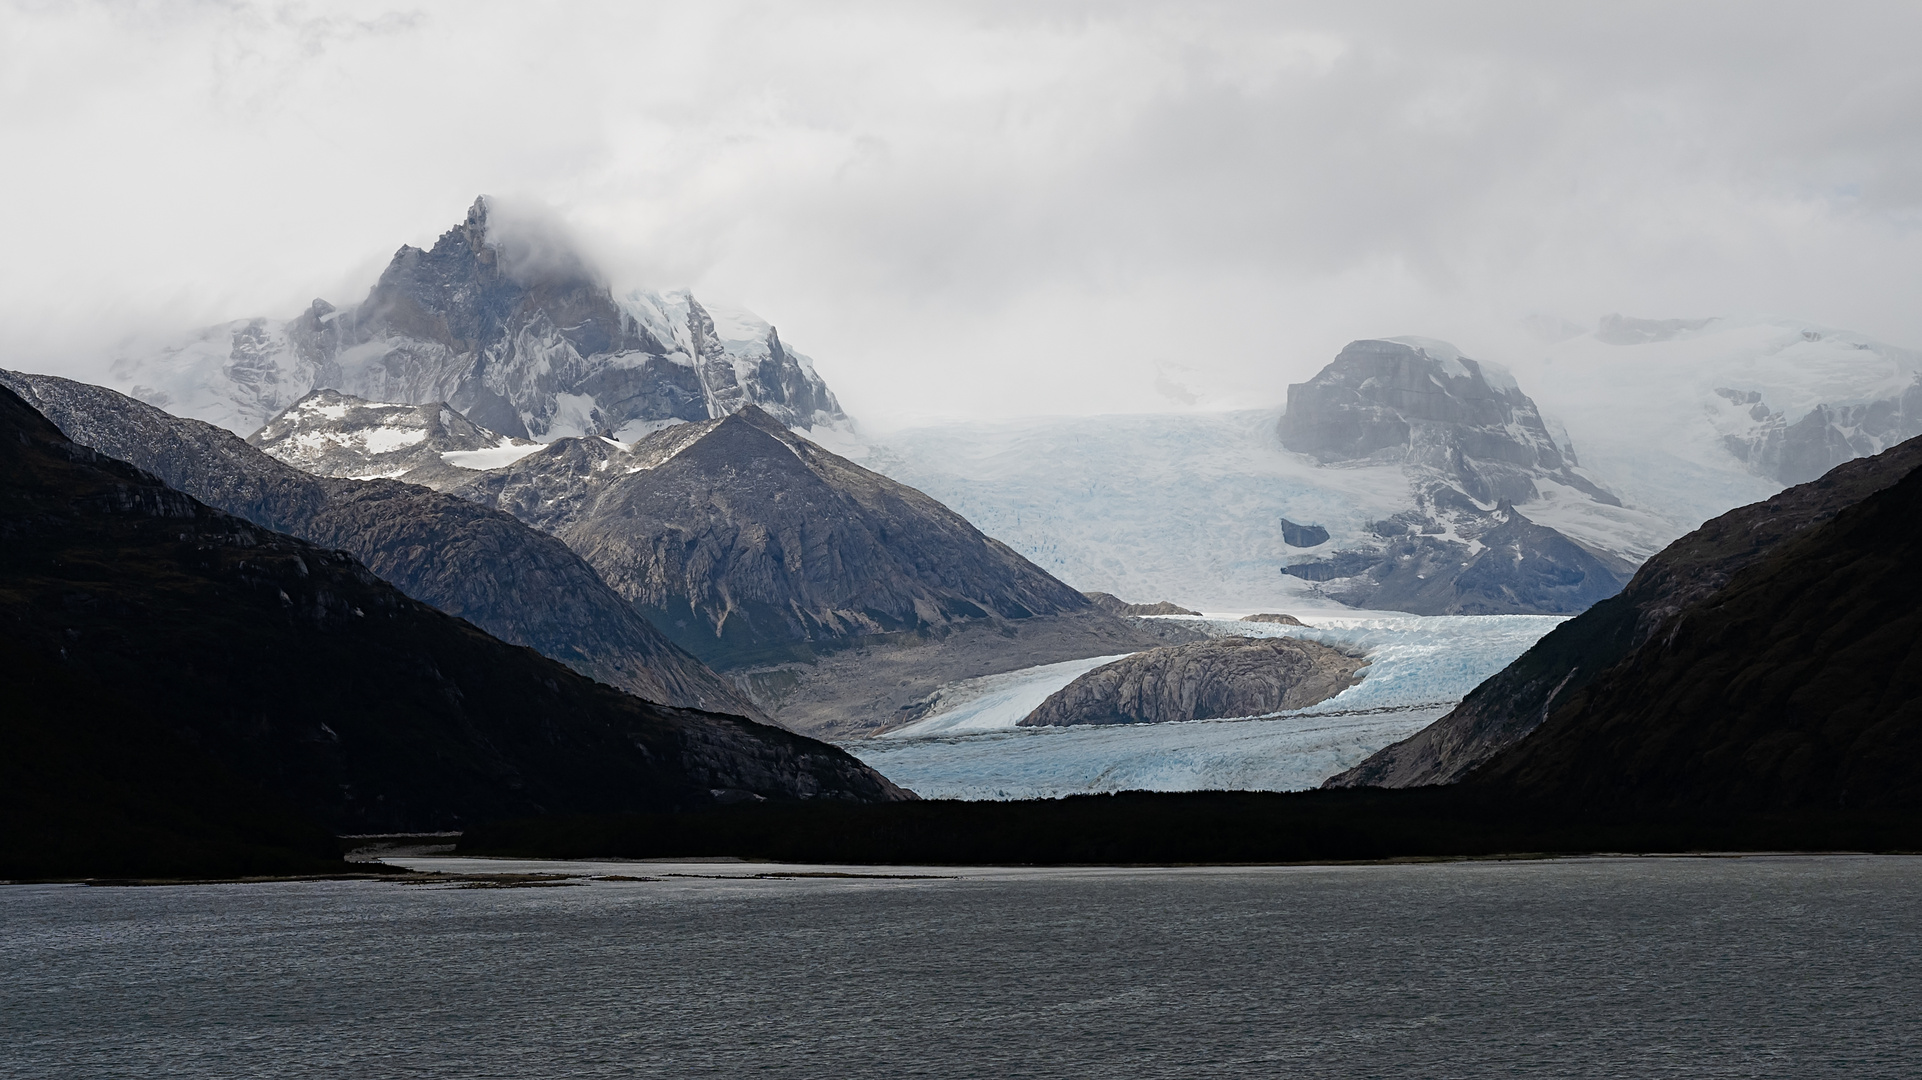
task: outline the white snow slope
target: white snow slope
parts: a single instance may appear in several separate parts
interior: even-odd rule
[[[926,797],[977,799],[1033,798],[1115,790],[1306,789],[1439,718],[1476,685],[1510,662],[1563,619],[1549,616],[1438,617],[1312,614],[1313,627],[1252,624],[1221,618],[1197,619],[1215,633],[1302,637],[1360,650],[1371,660],[1361,683],[1316,706],[1276,716],[1160,724],[1019,728],[1018,722],[1055,690],[1112,657],[1058,664],[954,684],[944,690],[942,711],[886,736],[842,744],[892,780]]]
[[[1346,547],[1375,545],[1367,526],[1412,506],[1410,482],[1400,464],[1329,468],[1281,447],[1276,431],[1279,409],[1232,412],[1036,418],[906,429],[866,442],[810,432],[831,449],[939,499],[981,529],[1079,589],[1109,592],[1135,603],[1168,600],[1196,610],[1321,606],[1309,583],[1279,572],[1290,560],[1307,561]],[[1687,529],[1639,509],[1608,507],[1574,490],[1543,482],[1544,499],[1522,506],[1522,512],[1592,545],[1639,561]],[[1327,528],[1331,540],[1310,550],[1285,546],[1279,522],[1281,518]]]

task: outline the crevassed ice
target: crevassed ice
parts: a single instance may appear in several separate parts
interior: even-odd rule
[[[1364,653],[1370,661],[1359,684],[1316,706],[1264,718],[1235,718],[1158,724],[1020,728],[1017,723],[1045,697],[1080,674],[1114,658],[1095,658],[968,681],[943,690],[959,706],[884,737],[846,742],[846,748],[896,782],[926,797],[981,799],[1050,797],[1113,790],[1296,790],[1311,787],[1444,715],[1464,696],[1565,619],[1553,616],[1345,616],[1313,613],[1309,627],[1243,622],[1226,617],[1168,617],[1201,623],[1215,633],[1311,639]]]

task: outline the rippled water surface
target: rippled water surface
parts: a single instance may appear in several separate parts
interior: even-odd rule
[[[890,870],[721,864],[551,864],[578,884],[523,889],[337,882],[156,888],[0,886],[0,1073],[9,1076],[852,1076],[1690,1076],[1914,1076],[1922,1066],[1922,859],[1826,858],[1634,859],[1317,868],[1134,870]],[[827,872],[933,877],[770,876]]]

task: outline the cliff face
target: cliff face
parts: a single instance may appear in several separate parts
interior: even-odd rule
[[[1323,701],[1360,681],[1359,671],[1367,662],[1317,642],[1285,638],[1227,638],[1147,650],[1087,672],[1050,697],[1020,722],[1021,726],[1147,723],[1253,716],[1305,707]]]
[[[1714,393],[1731,407],[1721,418],[1723,446],[1752,470],[1784,484],[1799,484],[1815,479],[1840,463],[1879,452],[1922,433],[1922,375],[1901,393],[1852,404],[1818,404],[1792,423],[1784,412],[1771,410],[1761,391],[1718,388]]]
[[[1818,480],[1789,489],[1764,502],[1739,508],[1708,522],[1647,561],[1622,592],[1551,632],[1510,666],[1478,687],[1454,711],[1410,738],[1383,749],[1353,769],[1330,779],[1325,786],[1404,787],[1455,782],[1503,749],[1516,744],[1603,673],[1655,639],[1662,625],[1726,586],[1736,574],[1766,558],[1786,542],[1834,518],[1839,512],[1897,483],[1922,463],[1922,440],[1912,440],[1878,456],[1845,463]]]
[[[755,403],[797,428],[846,419],[809,359],[784,345],[773,327],[746,313],[712,313],[687,292],[614,294],[587,260],[558,232],[503,219],[495,203],[483,197],[429,249],[400,247],[362,303],[342,308],[319,299],[294,320],[248,319],[213,327],[154,354],[122,358],[114,366],[116,384],[143,401],[247,435],[315,389],[335,389],[372,401],[431,406],[443,402],[479,425],[519,438],[629,432],[630,438],[663,421],[704,420]]]
[[[624,450],[603,440],[568,440],[472,481],[457,493],[512,513],[562,538],[675,641],[713,663],[734,664],[866,635],[934,629],[973,619],[1016,619],[1090,609],[1089,601],[924,494],[852,464],[795,435],[758,408],[749,407],[723,419],[668,428]]]
[[[0,391],[0,652],[9,677],[5,768],[12,781],[43,766],[73,770],[72,785],[27,777],[29,789],[54,801],[9,818],[23,829],[58,829],[72,791],[98,785],[94,758],[136,778],[157,816],[173,812],[170,776],[143,774],[123,748],[159,743],[230,785],[339,832],[452,829],[479,818],[558,812],[618,812],[708,805],[731,790],[773,799],[832,798],[882,800],[906,797],[877,774],[833,747],[743,719],[654,705],[595,682],[403,595],[345,554],[266,530],[201,504],[133,467],[70,441],[10,390]]]
[[[1617,508],[1620,502],[1577,471],[1572,448],[1556,440],[1535,404],[1504,371],[1462,356],[1447,344],[1418,338],[1352,342],[1311,381],[1291,386],[1278,430],[1282,445],[1332,468],[1399,466],[1409,481],[1412,507],[1370,525],[1372,537],[1314,558],[1290,561],[1281,572],[1321,584],[1320,592],[1347,605],[1431,614],[1575,613],[1620,590],[1633,566],[1616,555],[1590,549],[1523,515],[1514,505],[1540,498],[1542,484],[1567,490],[1570,497]],[[1330,534],[1282,519],[1284,542],[1311,548],[1328,542]]]
[[[1910,453],[1906,471],[1890,486],[1775,544],[1707,594],[1659,615],[1639,648],[1561,702],[1538,729],[1469,775],[1469,786],[1606,813],[1902,809],[1922,808],[1922,533],[1922,471]]]
[[[410,596],[467,620],[509,643],[529,646],[584,673],[649,700],[763,719],[761,712],[698,661],[670,643],[562,543],[512,518],[458,498],[395,482],[317,478],[282,464],[218,427],[172,416],[106,389],[50,377],[0,372],[0,382],[20,393],[76,441],[131,462],[194,497],[260,526],[348,552]]]
[[[1537,480],[1550,478],[1615,506],[1619,501],[1573,471],[1572,451],[1556,444],[1536,406],[1506,373],[1463,356],[1445,343],[1408,339],[1353,341],[1310,382],[1290,385],[1278,432],[1284,446],[1328,463],[1374,460],[1407,462],[1430,472],[1477,502],[1527,502],[1538,497]]]

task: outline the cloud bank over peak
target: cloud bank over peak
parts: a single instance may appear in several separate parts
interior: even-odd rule
[[[1656,5],[1084,4],[565,5],[201,4],[10,6],[0,27],[0,134],[9,144],[0,221],[12,249],[0,272],[0,342],[18,361],[84,375],[128,331],[298,310],[315,294],[357,300],[399,242],[427,246],[484,190],[546,222],[515,240],[530,264],[578,250],[617,287],[682,285],[753,308],[806,348],[856,416],[1119,410],[1272,404],[1353,338],[1417,334],[1447,339],[1488,360],[1526,360],[1559,331],[1615,312],[1669,319],[1775,310],[1922,345],[1922,312],[1909,301],[1922,244],[1922,68],[1908,55],[1922,12],[1907,6]]]

